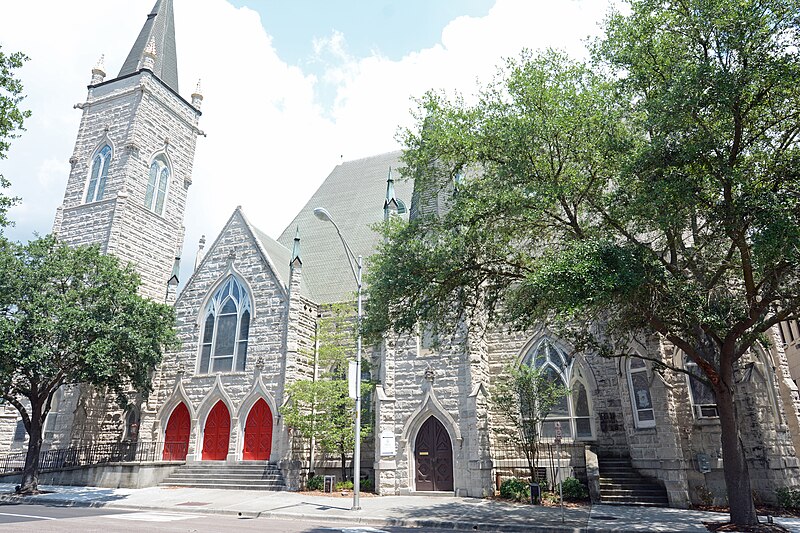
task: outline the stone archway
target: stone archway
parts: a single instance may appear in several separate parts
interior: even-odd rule
[[[417,491],[453,491],[454,487],[453,458],[453,452],[451,440],[444,426],[435,416],[430,416],[422,425],[417,434],[414,447],[415,473],[415,485]]]

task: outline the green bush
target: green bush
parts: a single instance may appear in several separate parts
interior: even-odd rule
[[[337,491],[346,490],[351,490],[355,487],[354,486],[352,481],[346,480],[347,481],[343,481],[336,483],[335,487]]]
[[[776,494],[779,506],[782,508],[792,510],[796,510],[800,509],[800,488],[795,488],[783,487],[776,490]]]
[[[588,490],[577,478],[570,477],[563,480],[562,487],[563,497],[565,501],[572,501],[585,500],[588,496]]]
[[[317,490],[321,491],[324,487],[324,480],[323,476],[319,475],[315,475],[308,479],[307,484],[307,490]]]
[[[373,483],[371,479],[367,478],[368,479],[362,479],[360,482],[360,489],[363,491],[368,492],[372,492],[374,487],[373,488]]]
[[[500,496],[503,498],[510,499],[516,501],[522,501],[530,498],[530,489],[528,481],[523,481],[516,478],[511,478],[502,482],[500,488]]]

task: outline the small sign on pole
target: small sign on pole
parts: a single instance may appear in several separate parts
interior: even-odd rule
[[[555,425],[555,437],[554,441],[556,445],[561,443],[562,435],[562,429],[561,422],[556,420]]]
[[[357,365],[356,361],[349,361],[348,366],[348,387],[349,397],[352,399],[357,399],[357,394],[358,376],[356,376],[357,370]]]

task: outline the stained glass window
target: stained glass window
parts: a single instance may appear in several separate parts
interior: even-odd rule
[[[646,364],[643,360],[636,357],[630,357],[628,360],[628,381],[636,427],[642,428],[655,426],[655,422],[654,411],[650,394],[649,381]]]
[[[230,276],[218,289],[207,306],[203,329],[198,372],[202,374],[206,373],[240,371],[244,371],[245,366],[251,313],[251,302],[248,294],[241,282],[235,276]]]

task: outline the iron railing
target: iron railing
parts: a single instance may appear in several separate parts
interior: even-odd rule
[[[106,463],[131,462],[181,461],[185,459],[187,448],[187,443],[171,443],[143,441],[139,442],[123,442],[101,443],[64,448],[45,450],[40,453],[40,471],[80,466],[88,466]],[[25,465],[26,451],[0,455],[0,473],[11,473],[21,471]]]

